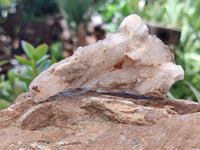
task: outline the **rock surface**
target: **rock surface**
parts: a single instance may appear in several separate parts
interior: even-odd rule
[[[77,90],[63,92],[54,96],[45,101],[39,103],[35,103],[30,93],[25,93],[19,96],[15,103],[7,109],[0,111],[0,150],[56,150],[84,150],[101,149],[110,150],[112,149],[127,150],[196,150],[200,148],[199,138],[200,140],[200,105],[194,102],[182,100],[159,99],[155,98],[124,93],[100,93],[91,91]]]
[[[79,88],[102,91],[124,91],[137,94],[164,98],[172,84],[179,80],[183,79],[184,73],[183,69],[179,66],[174,64],[174,56],[169,50],[167,46],[162,43],[156,36],[150,35],[149,36],[147,27],[139,16],[135,15],[130,15],[123,20],[117,32],[109,36],[103,40],[85,47],[80,47],[76,50],[74,55],[51,66],[48,70],[41,73],[31,84],[29,88],[32,96],[34,96],[34,101],[39,102],[43,101],[56,94],[65,90]]]

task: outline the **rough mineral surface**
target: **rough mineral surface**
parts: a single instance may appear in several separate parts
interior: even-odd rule
[[[53,65],[47,70],[43,72],[34,80],[30,86],[30,92],[34,97],[34,102],[40,102],[46,100],[51,96],[68,89],[82,88],[83,89],[90,89],[100,91],[126,91],[126,92],[163,98],[165,97],[171,85],[178,80],[183,79],[184,73],[183,69],[181,67],[174,64],[174,59],[173,54],[169,51],[168,47],[161,42],[156,36],[150,35],[149,36],[147,27],[138,15],[130,15],[123,20],[117,32],[109,36],[103,40],[85,47],[80,47],[76,50],[74,55]]]
[[[5,110],[0,111],[0,149],[3,150],[113,150],[196,150],[200,148],[200,105],[194,102],[183,100],[157,99],[147,99],[146,97],[138,99],[135,99],[138,97],[130,94],[103,94],[95,92],[83,91],[76,90],[78,91],[69,91],[56,95],[45,101],[39,103],[35,103],[30,93],[25,93],[19,96],[14,105]]]

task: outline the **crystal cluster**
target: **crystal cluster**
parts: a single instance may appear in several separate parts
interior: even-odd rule
[[[179,80],[183,79],[184,73],[182,67],[174,63],[174,57],[166,45],[163,44],[156,36],[148,34],[148,28],[139,16],[133,14],[125,18],[120,25],[116,33],[110,35],[105,39],[84,47],[80,47],[75,51],[74,55],[54,64],[34,79],[29,88],[31,93],[34,98],[35,102],[41,102],[58,93],[69,89],[82,88],[88,90],[93,90],[107,92],[117,92],[124,91],[136,94],[164,98],[172,84]]]

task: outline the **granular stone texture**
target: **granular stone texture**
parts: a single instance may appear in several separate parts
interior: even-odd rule
[[[100,93],[91,91],[77,90],[63,92],[52,97],[45,101],[39,103],[35,103],[30,93],[25,93],[19,96],[15,103],[7,109],[0,111],[0,149],[5,150],[67,150],[93,150],[91,149],[100,150],[104,149],[107,150],[115,149],[124,150],[196,150],[200,148],[200,104],[185,100],[160,99],[151,97],[144,97],[132,94],[116,93]]]

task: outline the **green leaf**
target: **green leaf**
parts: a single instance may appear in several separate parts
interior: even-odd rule
[[[185,57],[188,57],[186,58],[191,59],[195,61],[200,61],[200,55],[197,53],[194,52],[190,53],[185,53]]]
[[[57,61],[55,58],[54,58],[52,58],[50,64],[51,65],[58,62]]]
[[[15,74],[16,77],[25,82],[29,82],[33,80],[32,79],[21,75],[19,74]]]
[[[36,48],[34,52],[34,57],[36,58],[36,62],[37,61],[43,57],[48,51],[48,45],[46,44],[42,44],[40,45]]]
[[[25,77],[29,78],[33,80],[35,78],[35,74],[37,74],[37,72],[35,72],[34,74],[33,69],[32,67],[26,67],[25,71],[24,71],[19,74]]]
[[[25,65],[32,66],[32,65],[31,61],[28,60],[20,56],[15,55],[15,57],[21,64]]]
[[[9,83],[10,82],[5,81],[4,82],[0,82],[0,89],[7,86]]]
[[[0,61],[0,67],[8,63],[8,61],[4,60],[2,61]]]
[[[37,69],[41,72],[47,69],[50,65],[50,60],[47,60],[45,61],[39,65]]]
[[[27,84],[26,86],[27,82],[19,81],[21,80],[16,80],[15,83],[15,94],[18,95],[24,92],[28,92],[28,87]]]
[[[31,59],[35,58],[33,56],[33,54],[35,49],[34,48],[31,44],[25,41],[21,41],[21,44],[24,51],[27,56]]]
[[[15,80],[15,74],[14,69],[10,69],[12,70],[9,70],[7,74],[8,78],[10,84],[14,82]]]
[[[36,62],[36,65],[40,65],[43,61],[46,61],[49,57],[49,55],[44,55],[41,59]]]
[[[198,101],[199,104],[200,102],[200,93],[190,82],[186,81],[184,81],[185,84],[189,86],[189,87],[193,92]]]
[[[1,74],[0,77],[0,82],[4,82],[5,80],[5,75]]]
[[[172,99],[176,99],[175,98],[171,92],[169,91],[168,90],[167,96]]]
[[[0,110],[7,108],[11,105],[10,103],[5,100],[1,99],[0,100]]]

